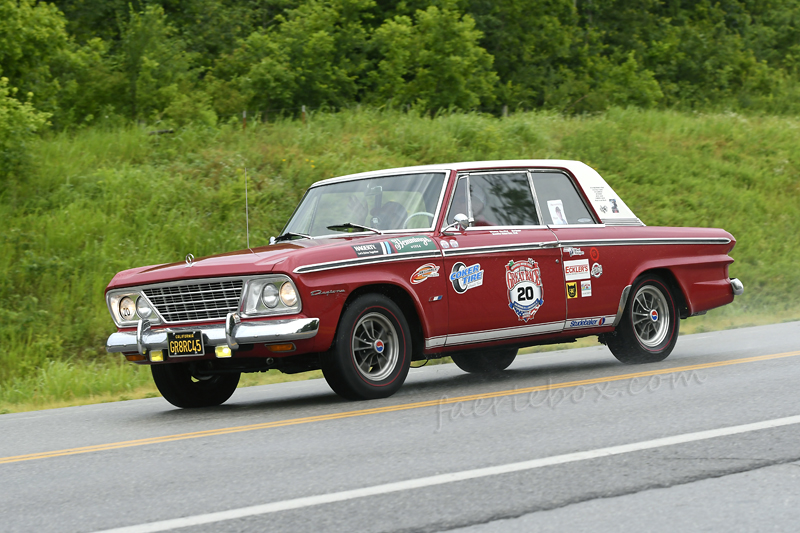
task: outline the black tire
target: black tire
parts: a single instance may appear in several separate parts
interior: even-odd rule
[[[678,337],[680,320],[675,299],[668,285],[657,275],[646,275],[637,279],[632,286],[630,296],[620,322],[615,332],[605,337],[608,347],[617,359],[626,364],[641,364],[662,361],[671,354]]]
[[[151,365],[151,370],[155,384],[164,398],[173,405],[183,408],[194,408],[216,406],[221,404],[228,400],[236,389],[240,377],[240,373],[230,373],[215,375],[206,375],[194,376],[192,372],[191,363],[172,363],[168,364]]]
[[[450,356],[458,367],[466,372],[473,373],[490,373],[504,371],[514,360],[518,351],[516,348],[502,348],[496,349],[467,352],[455,353]]]
[[[410,367],[412,342],[409,326],[400,308],[387,297],[377,294],[368,294],[359,297],[348,306],[341,316],[333,348],[322,357],[322,369],[324,377],[335,393],[348,400],[363,400],[389,397],[401,387],[407,376]]]

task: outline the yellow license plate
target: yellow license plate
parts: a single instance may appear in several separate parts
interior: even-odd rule
[[[168,356],[175,357],[197,355],[203,355],[204,351],[203,336],[201,331],[193,331],[189,332],[167,332],[168,348]]]

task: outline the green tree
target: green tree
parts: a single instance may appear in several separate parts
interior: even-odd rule
[[[28,93],[22,101],[16,97],[19,90],[10,87],[8,78],[0,76],[0,183],[4,183],[10,178],[20,175],[29,163],[28,144],[35,138],[35,134],[46,125],[49,114],[36,111],[31,103],[32,93]]]
[[[394,105],[413,104],[424,111],[455,107],[466,109],[491,105],[494,99],[494,87],[498,79],[492,68],[493,57],[477,44],[482,36],[471,16],[462,14],[453,7],[430,6],[425,11],[417,10],[413,21],[407,16],[397,16],[385,22],[376,30],[371,43],[378,57],[376,68],[368,76],[372,90],[367,99],[380,103],[390,100]]]

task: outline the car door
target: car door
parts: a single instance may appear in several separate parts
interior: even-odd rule
[[[595,220],[572,178],[565,172],[553,169],[542,169],[531,172],[536,198],[544,221],[556,235],[562,247],[567,308],[566,330],[594,328],[612,325],[618,308],[629,264],[635,259],[630,255],[638,252],[629,246],[616,245],[613,233],[616,228],[607,228]]]
[[[444,256],[444,269],[448,282],[448,334],[445,342],[446,346],[467,346],[471,344],[524,338],[540,334],[559,332],[563,329],[566,312],[561,256],[554,233],[541,223],[531,188],[530,174],[524,170],[464,173],[459,175],[450,200],[445,223],[450,225],[459,213],[466,215],[470,222],[469,227],[445,232],[440,241]]]

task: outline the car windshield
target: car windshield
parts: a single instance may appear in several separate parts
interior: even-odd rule
[[[306,234],[312,237],[342,233],[369,231],[358,226],[380,231],[405,230],[428,230],[432,228],[445,178],[445,173],[424,173],[381,177],[346,181],[310,188],[282,233]]]

